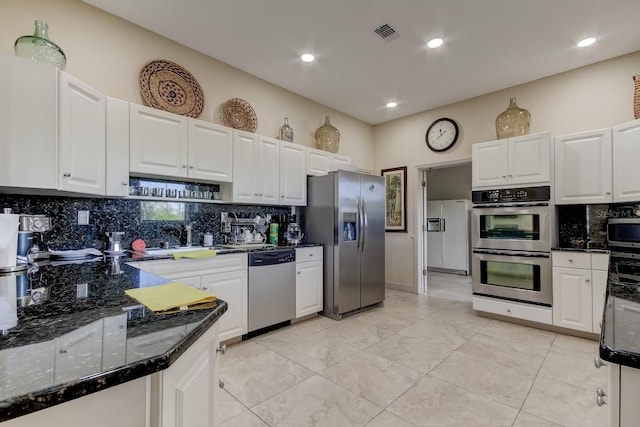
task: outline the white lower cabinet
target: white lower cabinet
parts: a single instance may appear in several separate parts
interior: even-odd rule
[[[216,366],[216,356],[219,339],[218,333],[219,323],[218,321],[199,339],[190,347],[168,368],[149,377],[151,387],[150,416],[151,426],[164,427],[210,427],[214,425],[215,389],[218,385],[214,383],[214,374]]]
[[[474,296],[472,300],[473,309],[484,312],[497,314],[502,316],[525,320],[546,324],[552,324],[552,312],[551,308],[530,304],[513,301],[508,301],[494,298],[479,296]]]
[[[247,269],[224,273],[220,273],[202,276],[201,283],[203,290],[217,296],[227,302],[229,308],[219,321],[220,325],[220,340],[222,341],[241,336],[248,331],[247,315],[248,297],[247,291],[248,275]]]
[[[323,309],[323,247],[312,247],[310,248],[302,248],[296,249],[296,318],[319,312]]]
[[[552,255],[553,271],[553,325],[576,330],[593,333],[600,333],[600,324],[604,307],[604,294],[606,287],[608,258],[608,254],[595,254],[580,252],[573,252],[553,251]]]
[[[599,387],[596,391],[596,401],[599,406],[606,405],[608,412],[608,427],[636,427],[640,418],[640,405],[637,404],[637,398],[640,391],[640,370],[633,368],[609,362],[605,362],[602,366],[606,366],[608,371],[608,385]]]
[[[228,310],[218,322],[220,330],[220,340],[223,341],[240,336],[248,332],[247,316],[248,304],[248,262],[246,253],[239,254],[227,254],[205,259],[163,260],[137,262],[129,264],[135,267],[172,280],[183,283],[212,294],[228,303]]]

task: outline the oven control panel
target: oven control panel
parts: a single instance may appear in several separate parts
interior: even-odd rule
[[[496,203],[519,202],[546,201],[550,201],[550,186],[544,186],[540,187],[532,187],[508,188],[485,190],[472,191],[472,203]]]

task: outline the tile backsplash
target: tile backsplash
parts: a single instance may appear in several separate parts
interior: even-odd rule
[[[609,204],[592,204],[590,205],[561,205],[557,206],[557,218],[559,234],[559,246],[570,248],[602,248],[606,247],[606,234],[607,220],[611,211]]]
[[[124,231],[123,248],[129,248],[132,241],[139,238],[145,239],[148,246],[156,246],[160,241],[179,242],[181,226],[188,223],[192,225],[193,245],[201,245],[205,232],[211,232],[214,236],[214,244],[224,244],[224,236],[220,231],[220,212],[234,213],[240,217],[252,217],[259,213],[275,215],[290,213],[292,208],[285,206],[257,206],[222,204],[206,202],[184,202],[177,199],[169,202],[179,204],[180,211],[184,213],[184,220],[146,220],[141,217],[145,201],[132,199],[78,198],[73,197],[0,194],[0,208],[11,208],[15,214],[37,214],[51,217],[52,230],[45,233],[44,240],[51,249],[65,250],[91,247],[99,249],[106,249],[106,231]],[[89,210],[89,225],[77,225],[77,214],[79,210]]]

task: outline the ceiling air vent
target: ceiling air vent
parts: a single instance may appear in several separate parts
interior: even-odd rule
[[[388,24],[383,24],[374,30],[375,33],[383,39],[383,40],[388,41],[394,40],[399,37],[399,34]]]

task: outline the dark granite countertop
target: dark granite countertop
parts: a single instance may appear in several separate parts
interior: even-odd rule
[[[148,375],[167,368],[212,325],[227,311],[227,303],[219,299],[214,308],[188,311],[172,314],[156,315],[123,293],[126,289],[161,285],[168,280],[126,265],[123,260],[105,261],[99,259],[80,263],[53,263],[42,265],[26,274],[0,276],[0,291],[9,292],[8,301],[16,303],[17,311],[0,312],[1,319],[13,319],[16,325],[7,329],[0,339],[0,422],[36,411]]]
[[[609,268],[608,283],[601,331],[599,352],[602,359],[619,364],[640,369],[640,257],[634,258],[617,258],[612,255]]]
[[[216,250],[219,255],[227,254],[240,253],[260,252],[267,251],[289,249],[305,248],[323,246],[322,244],[312,243],[303,243],[296,245],[274,246],[259,246],[253,247],[250,245],[240,245],[233,247],[232,245]],[[154,260],[173,259],[173,255],[167,254],[158,255],[131,251],[126,251],[129,257],[128,261],[145,261]],[[206,250],[212,249],[205,247],[193,247],[193,251]],[[214,246],[214,248],[220,248],[220,246]]]
[[[572,248],[566,247],[552,247],[551,249],[552,251],[575,252],[591,253],[608,254],[610,253],[610,250],[605,248],[578,248],[570,247]]]

